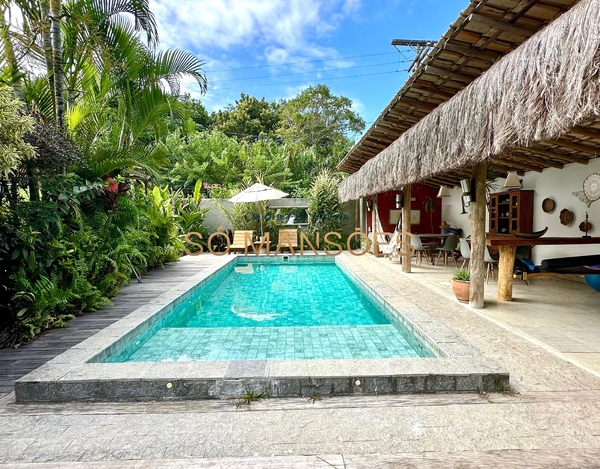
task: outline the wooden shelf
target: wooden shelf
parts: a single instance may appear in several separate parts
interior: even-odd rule
[[[495,234],[513,234],[517,232],[526,233],[531,233],[533,229],[533,190],[518,190],[512,191],[495,193],[490,195],[489,210],[489,223],[488,232]]]

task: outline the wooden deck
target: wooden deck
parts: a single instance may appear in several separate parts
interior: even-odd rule
[[[135,277],[130,284],[122,288],[118,295],[112,299],[113,305],[102,310],[85,314],[69,322],[69,327],[48,331],[35,340],[16,349],[6,349],[0,350],[0,399],[13,391],[15,381],[75,345],[125,316],[146,303],[207,267],[211,266],[219,258],[212,256],[202,256],[202,258],[193,258],[194,262],[189,262],[190,258],[183,258],[179,262],[167,264],[162,268],[155,269],[143,276],[143,283],[137,283]]]

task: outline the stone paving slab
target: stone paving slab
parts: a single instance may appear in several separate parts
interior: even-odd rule
[[[433,454],[423,453],[348,455],[275,456],[271,457],[184,459],[163,459],[159,461],[147,459],[135,461],[110,461],[110,468],[123,469],[163,468],[167,469],[210,468],[251,469],[255,468],[270,469],[332,469],[380,468],[443,469],[458,467],[465,469],[478,469],[482,467],[526,467],[532,469],[576,469],[597,467],[597,462],[600,458],[600,450],[588,450],[573,449],[560,451],[554,450],[512,450],[477,452],[473,451],[454,453]],[[10,464],[3,467],[18,469],[52,469],[56,468],[75,469],[98,469],[107,467],[105,462],[76,462],[25,464]],[[180,457],[186,457],[185,447],[178,447]]]
[[[600,389],[600,378],[546,350],[506,325],[453,300],[433,292],[431,288],[415,281],[415,274],[402,274],[397,265],[387,261],[364,257],[359,259],[348,258],[347,262],[360,265],[353,270],[379,275],[386,288],[409,299],[411,303],[457,334],[491,360],[510,372],[512,385],[531,391]]]
[[[174,458],[180,449],[188,458],[258,457],[327,454],[356,455],[357,467],[365,467],[357,463],[370,460],[363,454],[388,455],[382,459],[397,463],[418,453],[437,457],[462,451],[472,452],[518,450],[567,451],[571,449],[600,451],[598,431],[600,427],[599,396],[597,392],[584,402],[576,402],[574,393],[570,393],[570,402],[561,401],[537,402],[535,397],[489,395],[484,398],[474,395],[387,396],[354,398],[327,398],[313,402],[296,399],[272,399],[237,408],[234,401],[223,401],[209,410],[194,412],[192,408],[201,409],[205,403],[195,402],[183,405],[189,411],[178,413],[171,410],[180,403],[153,403],[142,413],[131,412],[139,405],[88,404],[79,410],[71,409],[62,414],[49,413],[56,405],[36,410],[35,406],[9,405],[10,409],[0,416],[0,448],[11,447],[10,453],[0,453],[0,463],[97,460],[108,461],[123,459],[157,460]],[[99,406],[105,413],[87,413]],[[515,452],[513,462],[517,461],[519,453]]]

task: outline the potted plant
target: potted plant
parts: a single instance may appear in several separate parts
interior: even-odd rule
[[[462,302],[469,302],[470,282],[470,274],[469,270],[464,268],[459,268],[455,273],[452,278],[452,289],[457,299]]]

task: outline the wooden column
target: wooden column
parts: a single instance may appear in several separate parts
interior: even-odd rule
[[[366,213],[365,202],[364,198],[360,198],[357,202],[357,203],[359,207],[359,223],[360,231],[364,233],[367,233],[366,218]]]
[[[375,244],[376,238],[375,234],[377,230],[376,225],[376,215],[378,216],[377,198],[377,194],[374,194],[372,197],[371,223],[372,240],[371,252],[375,255],[379,254],[375,251]]]
[[[499,246],[500,257],[499,260],[498,287],[497,296],[498,300],[507,301],[512,301],[513,277],[514,266],[516,250],[516,246]]]
[[[486,163],[480,163],[473,168],[474,187],[471,187],[472,197],[473,198],[473,191],[476,199],[471,201],[472,214],[471,215],[471,257],[469,265],[470,271],[470,295],[469,302],[472,307],[477,308],[484,308],[485,268],[485,237],[486,201],[486,181],[487,167]]]
[[[401,228],[402,232],[407,233],[411,233],[411,185],[405,185],[403,189],[402,227]],[[403,272],[411,273],[411,257],[409,248],[411,241],[409,235],[403,235],[402,241],[409,244],[402,244],[402,268]]]

